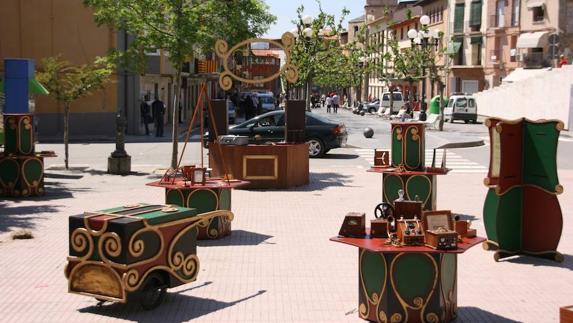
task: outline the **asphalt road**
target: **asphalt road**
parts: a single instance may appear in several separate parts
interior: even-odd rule
[[[487,128],[483,124],[484,118],[480,117],[477,124],[466,124],[460,121],[444,124],[444,131],[430,130],[426,131],[426,150],[448,143],[459,142],[467,142],[483,140],[485,145],[480,147],[448,150],[447,166],[456,170],[456,160],[462,159],[467,167],[472,166],[475,171],[480,170],[476,166],[488,167],[490,150]],[[361,154],[367,158],[374,153],[366,154],[370,150],[375,148],[384,149],[390,149],[390,134],[391,126],[390,122],[375,115],[368,114],[364,116],[356,115],[347,110],[340,109],[338,114],[327,114],[325,109],[314,109],[313,112],[326,117],[331,120],[344,123],[349,133],[348,142],[348,147],[344,149],[332,150],[330,154],[350,154],[354,153]],[[559,142],[557,163],[560,169],[573,169],[573,138],[569,136],[569,132],[563,132]],[[374,130],[373,138],[368,139],[363,136],[363,131],[367,126]],[[450,154],[455,157],[449,160]],[[327,156],[326,159],[334,159]],[[458,166],[464,165],[460,162]]]

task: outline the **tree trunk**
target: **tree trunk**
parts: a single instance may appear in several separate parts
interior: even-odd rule
[[[177,167],[178,159],[178,136],[179,128],[178,130],[179,111],[178,107],[179,107],[180,94],[181,80],[181,69],[180,66],[177,70],[175,79],[173,104],[172,109],[173,109],[172,118],[173,129],[172,130],[172,153],[171,168],[174,169]]]
[[[391,115],[393,110],[394,103],[393,96],[393,87],[391,86],[389,86],[390,97],[389,100],[390,111],[389,115]],[[380,100],[380,106],[382,106],[383,99],[383,95],[382,98]]]
[[[440,81],[438,81],[439,91],[439,97],[440,95],[439,102],[440,119],[439,122],[439,131],[443,131],[444,119],[444,107],[445,109],[443,102],[444,84]]]
[[[69,141],[69,117],[70,103],[65,103],[64,106],[64,141],[65,157],[64,155],[65,161],[65,167],[67,171],[69,168],[69,145],[68,147]]]
[[[309,78],[306,83],[305,97],[306,103],[305,102],[307,111],[311,111],[310,101],[311,93],[311,81]]]

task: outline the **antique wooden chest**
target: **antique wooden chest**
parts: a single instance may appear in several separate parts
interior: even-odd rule
[[[198,275],[199,261],[196,251],[196,245],[198,226],[217,216],[233,217],[232,213],[226,209],[198,215],[195,209],[169,205],[150,205],[142,203],[71,216],[69,220],[69,255],[65,273],[69,281],[69,292],[90,296],[100,299],[125,303],[130,295],[143,291],[154,291],[159,293],[155,300],[159,302],[167,287],[173,287],[194,281]],[[144,308],[156,307],[158,303],[146,304],[142,302]]]

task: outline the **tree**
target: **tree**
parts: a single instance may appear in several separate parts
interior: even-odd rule
[[[320,1],[317,1],[319,8],[319,14],[312,22],[310,26],[306,26],[303,21],[304,9],[302,5],[297,9],[297,20],[292,21],[297,25],[297,39],[293,48],[292,53],[291,62],[298,68],[299,74],[299,79],[296,85],[305,87],[307,109],[310,109],[310,90],[313,82],[317,77],[322,84],[330,84],[336,75],[340,75],[345,61],[340,45],[338,35],[344,31],[342,24],[349,11],[344,9],[338,22],[336,22],[334,15],[328,14],[323,11]]]
[[[69,114],[72,103],[80,98],[88,95],[102,88],[108,80],[114,69],[113,64],[106,58],[97,57],[93,63],[81,65],[73,65],[60,57],[61,56],[45,58],[41,60],[42,71],[37,74],[37,78],[46,88],[50,94],[56,101],[64,106],[64,135],[65,157],[65,168],[69,169]]]
[[[276,19],[268,10],[268,6],[261,0],[84,0],[84,3],[94,9],[96,23],[109,25],[118,30],[124,30],[135,38],[126,51],[116,55],[125,66],[142,72],[143,52],[150,49],[162,49],[169,53],[168,57],[176,72],[174,83],[172,113],[173,134],[171,167],[176,168],[178,157],[178,110],[180,95],[182,68],[193,54],[210,53],[216,40],[220,38],[225,40],[231,45],[247,38],[262,35]]]

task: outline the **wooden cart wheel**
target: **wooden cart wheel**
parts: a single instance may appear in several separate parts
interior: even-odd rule
[[[159,306],[162,302],[166,294],[166,282],[164,282],[162,276],[158,274],[154,273],[154,274],[149,275],[142,287],[141,292],[140,304],[144,310],[151,310]]]

